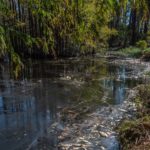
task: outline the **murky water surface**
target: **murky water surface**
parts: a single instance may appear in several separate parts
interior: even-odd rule
[[[96,59],[90,58],[92,59],[84,59],[76,60],[74,59],[58,61],[34,62],[28,64],[22,73],[20,80],[14,80],[10,78],[10,71],[8,65],[1,65],[0,68],[0,150],[23,150],[27,148],[36,138],[48,133],[47,127],[55,121],[59,121],[58,110],[80,100],[80,101],[85,100],[89,102],[89,104],[96,101],[100,106],[102,103],[102,96],[106,95],[107,104],[108,103],[116,105],[122,103],[126,97],[126,93],[129,88],[132,88],[142,82],[135,78],[138,72],[144,68],[138,68],[134,66],[123,64],[115,63],[115,61],[103,59],[102,58]]]

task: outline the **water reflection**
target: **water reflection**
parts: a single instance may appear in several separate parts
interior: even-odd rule
[[[115,104],[119,104],[123,102],[127,95],[126,96],[127,89],[132,88],[141,83],[142,83],[142,81],[132,78],[130,78],[130,75],[134,73],[134,72],[135,71],[128,68],[124,66],[126,65],[121,65],[117,67],[111,66],[110,67],[112,68],[109,68],[109,72],[110,74],[109,78],[104,79],[102,82],[103,87],[108,91],[109,91],[108,94],[109,92],[108,98],[110,103]]]
[[[15,81],[10,78],[10,74],[9,67],[4,65],[0,70],[0,149],[9,150],[25,149],[37,137],[44,134],[48,134],[47,128],[52,122],[58,119],[57,114],[58,107],[64,107],[68,105],[74,101],[80,100],[81,101],[87,100],[90,102],[101,101],[103,92],[107,92],[108,93],[106,101],[112,104],[118,104],[122,102],[125,98],[126,94],[126,89],[133,87],[140,82],[129,78],[128,77],[130,73],[134,70],[128,68],[124,65],[118,65],[111,63],[106,63],[106,60],[90,59],[83,60],[69,60],[57,62],[37,62],[31,63],[26,67],[22,73],[21,80],[19,81]]]

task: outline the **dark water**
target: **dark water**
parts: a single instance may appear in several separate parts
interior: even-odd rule
[[[93,102],[101,102],[97,104],[101,104],[102,99],[105,95],[105,102],[113,104],[119,104],[125,99],[127,90],[142,82],[129,76],[137,74],[138,70],[136,70],[131,66],[129,67],[124,64],[117,64],[108,60],[102,59],[95,59],[73,60],[64,60],[56,62],[55,61],[45,62],[29,62],[23,71],[19,80],[15,80],[11,79],[10,74],[10,68],[6,65],[1,65],[0,70],[0,150],[23,150],[27,148],[36,138],[48,133],[47,127],[55,121],[59,121],[59,116],[58,112],[59,108],[65,107],[75,102],[82,101],[88,101],[90,105]]]

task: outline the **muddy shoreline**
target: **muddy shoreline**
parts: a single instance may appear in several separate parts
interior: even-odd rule
[[[136,90],[130,90],[128,97],[123,103],[114,107],[115,106],[104,106],[97,109],[92,113],[88,114],[86,119],[80,123],[73,122],[70,124],[71,123],[66,123],[64,128],[58,123],[53,124],[51,129],[50,127],[51,132],[52,131],[58,131],[60,132],[58,136],[58,149],[66,150],[67,149],[81,149],[79,148],[92,150],[109,149],[107,150],[115,149],[119,149],[119,143],[117,139],[117,134],[115,131],[115,129],[119,124],[122,119],[128,119],[133,117],[136,112],[136,108],[134,103],[132,100],[136,94]]]

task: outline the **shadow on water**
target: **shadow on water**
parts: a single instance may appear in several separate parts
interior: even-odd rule
[[[108,62],[104,59],[86,59],[82,60],[66,60],[55,62],[56,61],[44,62],[33,62],[28,64],[23,71],[20,80],[15,80],[11,79],[9,67],[5,64],[1,66],[0,73],[0,149],[7,150],[12,150],[25,149],[34,141],[36,137],[39,137],[48,133],[47,127],[56,120],[59,121],[58,109],[68,106],[74,102],[74,101],[78,102],[78,100],[83,101],[85,100],[89,102],[88,104],[95,102],[95,100],[101,103],[102,98],[105,94],[105,102],[112,104],[120,104],[125,99],[126,95],[127,89],[135,86],[142,82],[136,79],[130,78],[130,75],[136,74],[136,70],[129,68],[124,65],[115,64],[115,63]],[[53,140],[53,144],[57,144],[57,140]]]

